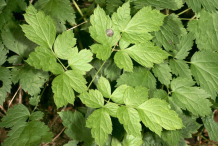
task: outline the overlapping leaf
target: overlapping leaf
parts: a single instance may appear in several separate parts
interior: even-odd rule
[[[185,0],[185,1],[188,5],[188,6],[192,8],[192,9],[195,13],[199,13],[200,12],[202,8],[201,9],[202,5],[207,11],[212,12],[216,12],[218,8],[218,1],[214,0],[206,0],[208,1],[202,0],[196,0],[198,1],[194,0]]]
[[[72,70],[69,70],[61,74],[54,79],[52,83],[52,89],[54,93],[54,99],[56,106],[57,104],[58,109],[59,107],[67,105],[69,103],[74,104],[75,97],[74,92],[74,90],[80,93],[87,90],[86,81],[82,75],[76,71]]]
[[[32,66],[33,66],[37,69],[43,69],[45,71],[50,71],[54,74],[59,74],[63,73],[64,70],[63,70],[62,66],[58,63],[57,62],[57,61],[54,55],[51,51],[50,49],[43,47],[37,47],[36,49],[35,47],[35,52],[32,52],[27,60],[27,63],[31,65]]]
[[[200,87],[210,94],[212,99],[215,99],[218,92],[218,62],[217,57],[218,59],[218,55],[217,53],[213,53],[209,51],[203,51],[201,52],[197,52],[192,56],[191,63],[191,69],[192,73],[196,80],[199,85],[200,83]]]
[[[27,5],[25,1],[26,0],[6,0],[7,5],[7,9],[8,8],[12,11],[16,12],[25,11]]]
[[[7,56],[6,56],[8,52],[8,50],[6,50],[4,46],[0,40],[0,53],[1,51],[0,58],[0,66],[6,62]]]
[[[133,135],[126,135],[123,140],[123,142],[122,140],[123,146],[141,146],[141,145],[143,142],[141,138],[132,136]]]
[[[122,85],[116,88],[114,92],[112,93],[111,98],[114,102],[121,104],[124,104],[123,97],[125,92],[128,87],[128,86],[124,84],[125,85]]]
[[[104,97],[109,98],[110,98],[111,94],[111,88],[110,84],[108,80],[102,76],[101,76],[99,80],[98,79],[98,83],[97,87],[100,92],[101,92]]]
[[[56,28],[52,19],[50,16],[45,16],[44,12],[41,11],[37,12],[37,11],[31,4],[26,10],[26,14],[24,14],[24,15],[26,22],[30,25],[25,24],[21,26],[27,38],[41,46],[52,49],[52,46],[55,40],[56,34]]]
[[[117,111],[119,107],[118,104],[110,102],[108,102],[104,107],[109,114],[110,115],[114,117],[117,117]]]
[[[86,122],[86,126],[90,128],[92,128],[91,131],[92,135],[95,139],[96,142],[101,146],[106,142],[108,138],[108,134],[111,134],[112,130],[112,124],[111,119],[109,115],[105,110],[104,108],[100,108],[102,109],[95,110],[88,118]]]
[[[11,83],[11,74],[10,70],[4,67],[0,67],[0,81],[2,85],[2,87],[0,89],[0,105],[3,105],[3,101],[4,103],[6,96],[7,98],[7,92],[8,92],[10,93],[12,81]]]
[[[29,65],[26,64],[22,67],[14,67],[12,70],[12,77],[11,79],[14,84],[18,82],[19,80],[20,85],[24,91],[29,92],[27,93],[33,96],[33,95],[37,95],[41,90],[40,88],[42,88],[44,83],[47,81],[49,77],[47,72],[42,72],[44,71],[35,69],[34,68],[29,66]]]
[[[192,87],[194,84],[195,83],[189,80],[191,79],[183,78],[179,78],[181,77],[174,79],[171,83],[172,93],[173,91],[172,98],[172,99],[178,106],[188,110],[192,112],[194,115],[198,115],[203,116],[208,115],[211,113],[211,109],[210,108],[211,104],[207,98],[211,96],[203,90],[197,87]]]

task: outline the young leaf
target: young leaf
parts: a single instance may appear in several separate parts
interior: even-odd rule
[[[74,33],[71,31],[65,31],[61,34],[59,34],[55,41],[54,45],[54,49],[55,53],[59,58],[67,60],[72,57],[75,52],[74,51],[72,48],[76,45],[76,39],[74,37]]]
[[[75,95],[74,94],[74,90],[80,93],[87,90],[86,81],[82,75],[76,71],[70,70],[67,71],[61,74],[54,79],[52,83],[52,89],[54,93],[54,99],[55,103],[59,109],[59,107],[69,104],[68,103],[74,104]]]
[[[216,97],[218,92],[218,62],[217,57],[218,59],[218,55],[217,53],[213,53],[209,51],[204,51],[200,52],[196,52],[192,57],[191,62],[191,69],[192,73],[195,78],[197,83],[200,84],[200,87],[205,90],[205,91],[211,95],[211,98],[215,100]]]
[[[155,0],[149,1],[151,0],[134,0],[133,2],[134,6],[135,4],[137,8],[140,8],[144,6],[152,6],[158,8],[156,9],[160,8],[164,9],[165,8],[173,10],[177,10],[181,8],[183,5],[183,1],[181,0],[167,0],[163,1]]]
[[[141,138],[139,137],[135,137],[131,135],[125,135],[125,136],[122,142],[123,144],[123,146],[141,146],[141,145],[143,142]]]
[[[171,72],[170,74],[171,70],[168,64],[165,62],[166,63],[156,64],[155,64],[153,69],[152,70],[154,74],[163,85],[164,83],[167,87],[169,85],[171,80],[172,80],[172,76]]]
[[[199,1],[193,0],[185,0],[185,1],[190,8],[196,13],[199,13],[200,12],[202,8],[201,9],[202,5],[206,11],[207,10],[209,12],[216,12],[218,8],[218,2],[215,0],[207,0],[209,1],[201,0],[197,0]]]
[[[89,50],[84,49],[82,50],[78,53],[78,48],[76,47],[72,49],[74,51],[72,51],[73,53],[68,60],[68,63],[70,67],[83,75],[87,74],[85,73],[91,70],[93,66],[88,63],[92,60],[92,55],[93,55],[91,51]]]
[[[163,26],[160,27],[160,31],[156,32],[155,33],[156,38],[158,42],[162,45],[163,45],[164,49],[168,51],[170,50],[174,50],[175,46],[175,45],[179,43],[179,39],[182,35],[186,34],[186,30],[183,25],[181,20],[179,19],[177,15],[173,14],[170,14],[172,15],[168,15],[164,20],[164,22]]]
[[[98,83],[97,87],[100,92],[101,92],[104,97],[109,98],[110,98],[111,94],[111,88],[110,84],[108,80],[102,76],[101,76],[99,80],[98,79]]]
[[[108,102],[104,107],[109,114],[110,115],[114,117],[117,117],[117,111],[119,107],[116,103]]]
[[[2,122],[0,123],[0,127],[4,127],[9,128],[13,126],[19,125],[21,123],[25,122],[28,118],[30,115],[29,110],[22,104],[19,104],[15,105],[7,111],[7,115],[2,118]]]
[[[52,141],[52,136],[53,136],[51,132],[49,132],[49,128],[43,122],[37,121],[33,121],[29,122],[24,122],[17,124],[14,127],[13,125],[11,132],[10,130],[7,136],[9,137],[5,139],[3,144],[1,145],[4,146],[8,146],[19,145],[26,146],[35,145],[39,145],[43,142],[47,143]]]
[[[125,50],[121,50],[117,52],[114,57],[114,61],[116,64],[120,69],[124,69],[126,71],[132,72],[133,68],[133,63],[131,59]]]
[[[140,86],[145,87],[149,89],[149,94],[151,95],[156,88],[156,80],[152,73],[147,69],[142,67],[137,67],[136,69],[135,67],[132,73],[128,73],[126,72],[120,76],[120,77],[117,81],[117,85],[115,86],[121,86],[119,85],[125,84],[133,87]]]
[[[24,32],[23,34],[21,27],[19,25],[12,21],[9,21],[4,27],[4,28],[1,34],[2,39],[4,44],[7,48],[8,49],[16,53],[22,57],[26,57],[25,58],[29,56],[30,52],[32,52],[36,46],[36,44],[32,42],[24,36]]]
[[[52,49],[52,46],[55,40],[56,34],[56,28],[52,19],[50,16],[45,16],[44,12],[40,11],[37,14],[37,10],[31,5],[26,9],[26,14],[24,14],[24,15],[26,22],[30,25],[25,24],[21,26],[27,38],[41,46]]]
[[[178,76],[185,78],[192,79],[192,74],[190,69],[189,68],[188,64],[183,60],[170,59],[169,63],[170,65],[170,67],[172,71],[172,73],[176,75],[176,76],[180,75]]]
[[[35,52],[32,52],[29,56],[29,57],[26,62],[30,65],[35,67],[37,69],[43,69],[45,71],[50,71],[54,74],[59,74],[63,73],[64,70],[63,69],[61,65],[57,63],[57,61],[54,55],[50,49],[43,47],[36,47],[35,50]]]
[[[58,113],[60,116],[63,122],[63,124],[66,128],[65,132],[71,139],[76,140],[81,142],[84,141],[85,143],[89,143],[93,141],[93,139],[91,135],[91,130],[86,127],[85,126],[86,123],[85,122],[86,120],[83,115],[79,112],[75,110],[75,112],[73,113],[70,111],[63,111]]]
[[[167,130],[173,130],[180,129],[183,127],[182,120],[180,119],[175,111],[171,110],[169,105],[166,101],[155,98],[153,98],[144,102],[144,103],[137,107],[138,112],[141,119],[145,126],[146,126],[152,131],[153,131],[160,136],[161,134],[162,129],[161,127],[165,128]]]
[[[7,98],[7,92],[8,92],[10,93],[12,81],[11,83],[11,74],[10,70],[4,67],[0,67],[0,81],[2,85],[0,89],[0,105],[3,105],[3,101],[4,103],[6,96]]]
[[[202,119],[203,123],[209,135],[210,139],[217,142],[218,140],[218,132],[217,134],[218,128],[218,124],[215,120],[214,122],[213,115],[208,115],[210,116],[202,117]]]
[[[137,107],[141,104],[147,100],[148,100],[148,91],[149,91],[148,89],[144,87],[136,86],[135,88],[131,87],[128,87],[125,91],[123,98],[124,102],[127,106],[134,107],[136,108]]]
[[[108,138],[108,134],[111,134],[112,130],[112,124],[111,119],[109,115],[105,110],[104,108],[100,108],[102,109],[95,110],[88,118],[86,122],[86,126],[90,128],[92,128],[91,131],[92,135],[95,139],[96,142],[101,146],[106,142]]]
[[[44,71],[35,69],[27,64],[26,64],[22,67],[14,67],[12,70],[12,77],[11,79],[14,84],[18,82],[19,80],[20,85],[24,91],[29,92],[27,93],[33,96],[36,95],[40,92],[42,87],[47,80],[48,82],[49,77],[47,72],[42,72]]]
[[[123,31],[122,29],[122,38],[126,41],[132,43],[144,43],[151,39],[152,39],[152,37],[149,33],[149,32],[158,31],[163,23],[163,20],[165,16],[162,14],[157,10],[152,10],[151,7],[144,7],[136,13],[132,19],[131,19],[127,25]],[[124,24],[129,19],[122,19],[123,20],[118,22]],[[122,15],[121,11],[119,11],[119,9],[123,9],[119,7],[118,12],[117,16],[122,17],[119,15]],[[144,19],[145,18],[147,19]]]
[[[194,115],[198,115],[203,116],[207,115],[211,113],[211,109],[210,108],[211,104],[208,99],[205,98],[210,97],[210,95],[208,94],[203,90],[197,87],[190,87],[194,85],[195,84],[189,85],[186,84],[189,82],[189,79],[185,78],[175,78],[171,83],[172,93],[172,99],[178,106],[188,110],[192,112]]]
[[[36,2],[34,6],[36,7],[36,9],[44,11],[48,16],[49,14],[52,18],[56,18],[63,22],[68,21],[68,22],[74,24],[75,22],[74,18],[75,20],[74,10],[69,0],[60,0],[62,1],[56,0],[40,0]]]
[[[141,137],[141,132],[142,128],[140,122],[140,120],[137,110],[136,110],[133,108],[125,106],[121,106],[120,108],[119,106],[117,113],[117,117],[119,120],[122,125],[123,123],[124,128],[128,134],[130,134],[136,137]]]
[[[138,44],[131,47],[125,50],[126,53],[137,62],[143,66],[148,67],[153,67],[153,63],[160,63],[169,56],[171,55],[167,53],[167,52],[158,47],[153,45],[153,43],[149,42],[142,44]]]
[[[84,92],[79,95],[79,97],[86,106],[94,108],[99,108],[104,106],[104,99],[101,93],[102,92],[100,92],[97,90],[89,90],[89,94],[88,92]]]
[[[129,86],[125,85],[120,85],[122,86],[117,87],[113,93],[112,92],[111,99],[115,102],[120,104],[124,104],[123,97],[126,90]]]

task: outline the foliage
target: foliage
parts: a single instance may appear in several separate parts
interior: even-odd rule
[[[46,120],[46,110],[38,106],[44,102],[54,102],[55,114],[60,117],[65,128],[65,133],[70,139],[64,145],[107,146],[128,146],[167,145],[180,146],[187,145],[184,138],[191,138],[193,133],[202,134],[202,129],[206,128],[210,140],[218,142],[218,123],[213,120],[213,113],[216,109],[218,88],[218,56],[217,52],[218,44],[217,30],[218,26],[218,2],[214,0],[172,0],[161,1],[157,0],[121,0],[117,1],[101,0],[86,0],[83,8],[78,7],[84,4],[73,0],[36,0],[28,3],[24,0],[0,0],[0,7],[0,89],[0,104],[3,112],[8,100],[18,85],[21,92],[28,98],[28,102],[23,102],[8,109],[5,116],[1,117],[0,127],[11,128],[2,144],[11,146],[20,145],[28,146],[54,142],[52,131],[52,126],[56,120],[50,126]],[[186,11],[193,11],[191,19],[180,18]],[[53,92],[43,101],[46,86]],[[73,106],[73,110],[66,109]],[[187,5],[190,9],[184,9]],[[180,14],[174,14],[177,10]],[[112,33],[107,35],[108,30]]]

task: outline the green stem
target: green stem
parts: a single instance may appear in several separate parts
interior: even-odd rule
[[[188,18],[179,18],[182,20],[189,20],[190,21],[192,19]]]
[[[190,10],[192,8],[189,8],[183,11],[176,15],[178,15],[178,16]]]
[[[169,9],[166,9],[166,15],[169,15]]]
[[[66,72],[67,70],[67,69],[62,63],[56,55],[54,51],[51,49],[51,50],[58,61],[62,66],[65,70]]]
[[[76,0],[73,0],[73,2],[78,11],[82,17],[84,16],[80,8],[79,7],[75,1]],[[87,21],[85,17],[84,18],[84,20]]]

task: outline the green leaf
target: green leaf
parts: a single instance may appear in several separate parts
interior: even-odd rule
[[[162,139],[166,141],[170,146],[174,146],[178,145],[180,138],[181,134],[181,130],[171,130],[169,131],[163,131],[162,134]]]
[[[79,97],[86,106],[94,108],[99,108],[104,106],[104,99],[101,93],[102,92],[100,92],[97,90],[89,90],[89,94],[88,92],[84,92],[79,95]]]
[[[82,50],[78,53],[78,48],[76,47],[72,49],[73,51],[73,53],[68,60],[68,63],[70,67],[83,75],[87,74],[85,73],[91,70],[93,66],[88,63],[92,60],[92,55],[93,55],[91,51],[89,50],[84,49]]]
[[[202,8],[201,9],[202,5],[206,11],[207,10],[209,12],[216,12],[218,8],[218,2],[215,0],[207,0],[209,1],[201,0],[197,0],[199,1],[193,0],[185,0],[185,1],[190,8],[196,13],[199,13],[200,12]]]
[[[111,14],[115,12],[118,8],[118,7],[122,5],[124,3],[120,0],[106,0],[106,10],[107,14]]]
[[[174,50],[174,49],[179,42],[179,37],[185,34],[186,34],[186,30],[183,25],[181,20],[179,19],[177,15],[173,14],[172,14],[165,17],[163,26],[160,27],[160,31],[156,32],[155,31],[155,35],[157,40],[161,45],[160,48],[163,44],[164,49],[168,51],[170,50]]]
[[[145,87],[149,89],[149,94],[151,95],[156,88],[156,80],[152,73],[147,69],[146,68],[138,67],[136,69],[135,67],[132,73],[128,73],[126,72],[120,76],[120,77],[117,81],[117,85],[115,86],[121,86],[119,85],[125,84],[133,87],[140,86]]]
[[[22,57],[23,57],[27,58],[29,56],[30,52],[32,52],[36,46],[36,44],[32,42],[24,36],[24,32],[23,34],[21,27],[19,25],[12,21],[9,21],[4,27],[4,28],[1,34],[2,39],[4,44],[7,48],[8,49],[16,53]]]
[[[112,124],[111,119],[109,115],[105,110],[104,108],[100,108],[102,109],[95,110],[88,118],[86,122],[86,126],[90,128],[92,128],[91,131],[92,135],[95,139],[96,142],[101,146],[106,142],[108,138],[108,134],[111,134],[112,130]]]
[[[71,140],[73,141],[68,141],[68,143],[66,144],[63,145],[65,146],[78,146],[76,145],[80,142],[77,140]]]
[[[119,107],[118,104],[110,102],[108,102],[104,107],[108,113],[110,115],[114,117],[117,117],[117,111]]]
[[[91,130],[86,127],[85,126],[86,122],[85,122],[86,120],[83,115],[79,112],[75,110],[75,112],[73,113],[70,111],[64,111],[58,112],[63,122],[63,124],[66,128],[65,132],[71,139],[82,142],[83,141],[87,142],[88,143],[93,141],[93,139],[91,135]]]
[[[114,57],[114,61],[116,64],[120,69],[124,69],[126,71],[132,72],[133,68],[133,63],[131,59],[125,50],[121,50],[117,52]]]
[[[76,71],[72,70],[69,70],[61,74],[54,79],[52,83],[52,89],[54,93],[54,99],[55,103],[58,108],[64,106],[68,104],[68,102],[72,104],[74,104],[75,97],[74,92],[74,90],[80,93],[87,90],[86,81],[83,76]]]
[[[151,7],[144,7],[136,13],[132,19],[130,20],[128,24],[122,32],[122,38],[126,41],[132,43],[142,43],[146,42],[151,39],[152,39],[152,36],[148,33],[151,32],[160,30],[160,26],[163,24],[163,20],[165,16],[157,10],[152,10]],[[126,23],[126,20],[124,18],[120,23],[123,21],[125,21],[124,23]],[[121,13],[120,15],[122,15]],[[145,18],[147,19],[144,19]]]
[[[58,63],[57,62],[56,58],[50,49],[43,47],[36,47],[35,50],[35,52],[32,52],[26,62],[30,65],[35,67],[37,69],[43,69],[45,71],[50,71],[54,74],[59,74],[63,73],[64,70],[63,70],[62,66]]]
[[[154,74],[163,85],[164,83],[167,87],[169,85],[171,80],[172,80],[172,76],[170,67],[169,67],[168,63],[164,62],[166,63],[156,64],[155,64],[153,69],[152,70]]]
[[[171,82],[172,94],[172,100],[180,107],[184,109],[186,109],[193,113],[194,115],[198,115],[203,116],[207,115],[211,113],[211,109],[210,106],[212,105],[207,98],[211,96],[203,90],[197,87],[191,87],[195,84],[190,84],[190,79],[180,77],[175,79]]]
[[[14,127],[13,125],[11,132],[10,130],[7,136],[9,137],[5,139],[3,144],[1,145],[4,146],[10,146],[19,145],[26,146],[35,145],[39,145],[43,142],[47,143],[52,141],[52,136],[53,136],[51,132],[49,132],[49,127],[42,122],[38,121],[32,121],[30,122],[24,122],[17,124]]]
[[[185,78],[192,79],[192,74],[190,69],[189,68],[188,64],[183,60],[170,59],[169,61],[170,67],[172,71],[172,73],[176,75],[177,76],[179,76]]]
[[[1,12],[0,10],[1,13],[0,14],[0,21],[1,19],[0,24],[0,30],[2,30],[3,25],[10,20],[14,18],[13,15],[13,14],[9,8],[8,7],[4,8]]]
[[[21,64],[22,60],[22,57],[18,55],[14,55],[10,57],[7,59],[8,62],[14,65],[18,65]]]
[[[99,80],[98,79],[98,83],[97,87],[100,92],[101,92],[104,97],[109,98],[110,98],[111,94],[111,88],[110,84],[108,80],[102,76],[101,76]]]
[[[215,100],[218,92],[218,62],[217,57],[218,59],[218,54],[207,51],[203,51],[201,52],[197,52],[192,56],[191,61],[191,69],[192,73],[195,78],[197,83],[200,84],[200,87],[205,90],[205,91],[211,95],[211,98]]]
[[[177,47],[178,51],[176,51],[175,55],[175,59],[176,58],[181,60],[184,59],[188,56],[189,52],[187,51],[190,51],[192,49],[193,43],[194,38],[195,40],[194,35],[194,33],[189,33],[184,35],[183,35],[180,40],[179,44],[177,44]]]
[[[106,48],[109,52],[109,48],[112,46],[116,45],[119,39],[120,35],[119,31],[113,25],[112,27],[112,22],[109,16],[106,15],[104,10],[98,6],[97,7],[94,11],[94,14],[90,16],[90,21],[92,25],[92,26],[89,27],[89,31],[91,35],[92,38],[98,42],[104,45],[104,47],[101,46],[101,50],[100,48],[99,50],[100,46],[96,47],[95,45],[94,49],[95,48],[94,50],[97,50],[98,52],[103,54],[103,47],[104,49]],[[113,35],[112,37],[108,37],[106,33],[107,28],[108,29],[112,29],[114,34]],[[96,51],[91,50],[95,53]],[[101,59],[103,58],[98,58]],[[108,53],[107,55],[109,55]]]
[[[7,5],[7,9],[8,7],[11,11],[18,12],[25,11],[27,5],[25,1],[26,0],[6,0]]]
[[[167,102],[168,98],[168,95],[166,91],[161,89],[158,89],[154,92],[153,97],[153,98],[157,98],[166,100]]]
[[[113,81],[117,79],[117,77],[118,79],[121,73],[121,69],[119,69],[112,58],[110,60],[109,58],[106,62],[104,70],[104,74],[108,80],[109,79],[111,81]]]
[[[0,1],[0,12],[1,12],[3,8],[7,5],[5,1]]]
[[[117,13],[113,13],[112,18],[113,25],[117,26],[119,31],[123,32],[127,26],[130,20],[131,20],[130,9],[130,4],[129,2],[125,2],[127,3],[123,4],[123,6],[118,8]]]
[[[19,104],[15,105],[7,111],[7,115],[2,118],[2,122],[0,123],[0,127],[10,128],[10,127],[18,125],[21,123],[26,121],[30,115],[29,110],[22,104]]]
[[[208,115],[210,116],[202,117],[202,119],[203,123],[209,135],[210,139],[210,140],[215,141],[217,142],[218,140],[218,132],[217,134],[218,128],[218,123],[213,119],[213,115]]]
[[[44,47],[52,49],[52,46],[55,40],[56,34],[56,28],[52,19],[50,16],[45,16],[44,12],[40,11],[37,14],[37,10],[31,5],[26,9],[26,14],[24,14],[24,17],[26,21],[29,25],[25,24],[21,26],[24,32],[25,32],[25,36],[32,41]]]
[[[35,106],[39,103],[40,99],[40,96],[36,95],[34,96],[29,99],[29,103],[34,106]]]
[[[143,142],[141,138],[139,137],[135,137],[131,135],[126,135],[123,140],[123,142],[122,140],[123,146],[141,146],[141,145]]]
[[[129,86],[125,85],[120,85],[122,86],[117,87],[113,93],[112,94],[110,98],[115,102],[119,104],[124,104],[123,97],[126,90]]]
[[[112,137],[111,146],[122,146],[121,142],[116,138],[114,137]]]
[[[189,29],[190,31],[195,33],[196,40],[197,46],[199,50],[205,50],[216,51],[218,50],[217,45],[218,47],[218,37],[217,28],[218,24],[216,23],[218,20],[218,12],[211,13],[207,12],[204,10],[202,10],[200,14],[200,19],[197,21],[193,21],[189,27]]]
[[[97,58],[102,60],[106,60],[110,57],[111,53],[111,47],[105,45],[99,44],[95,44],[91,46],[90,47],[93,53],[98,54],[96,56]]]
[[[162,127],[167,130],[173,130],[180,129],[183,127],[182,120],[180,119],[175,111],[171,110],[169,105],[165,100],[161,100],[156,98],[153,98],[146,101],[137,108],[140,117],[145,126],[146,126],[152,131],[153,131],[160,136],[161,135]]]
[[[124,128],[128,134],[130,134],[136,137],[141,137],[141,132],[142,128],[140,122],[141,121],[138,114],[137,110],[136,110],[133,108],[125,106],[121,106],[120,108],[119,106],[117,113],[117,117],[119,120],[122,125],[123,123]]]
[[[67,60],[73,56],[75,52],[72,48],[73,47],[76,45],[76,39],[74,37],[74,33],[71,31],[65,31],[61,34],[59,34],[55,41],[54,45],[54,49],[55,53],[59,58]]]
[[[4,64],[6,62],[7,56],[6,56],[8,52],[8,50],[6,50],[4,46],[0,40],[0,53],[1,51],[0,58],[0,66]]]
[[[34,69],[34,68],[29,66],[29,65],[26,64],[22,67],[14,67],[12,70],[12,77],[11,79],[14,84],[18,82],[19,80],[20,85],[24,91],[28,92],[28,94],[33,96],[34,95],[38,95],[36,94],[40,93],[41,89],[45,82],[47,82],[49,78],[48,73],[41,70]]]
[[[11,91],[11,83],[12,85],[11,78],[11,74],[10,70],[4,67],[0,67],[0,81],[2,85],[0,89],[0,105],[3,105],[3,101],[4,103],[6,96],[7,98],[7,92],[10,93]]]
[[[137,8],[140,8],[144,6],[152,6],[157,8],[158,10],[159,8],[163,9],[168,8],[166,9],[176,10],[180,9],[183,5],[183,1],[181,0],[167,0],[163,1],[155,0],[149,1],[151,0],[134,0],[133,2],[134,6],[135,4]]]
[[[134,107],[136,108],[137,107],[141,104],[147,100],[148,100],[148,94],[149,90],[148,89],[144,87],[136,86],[135,88],[131,87],[128,87],[125,91],[123,98],[124,102],[127,106]]]
[[[36,120],[43,119],[44,113],[40,111],[35,111],[37,112],[34,112],[31,114],[29,119],[33,121],[34,120]]]
[[[70,23],[75,23],[75,19],[74,10],[69,0],[60,0],[62,1],[56,0],[40,0],[36,2],[34,6],[36,7],[36,9],[44,11],[46,14],[51,16],[52,18],[59,19],[59,20],[64,22],[64,24],[66,20],[67,21]]]
[[[167,143],[166,143],[156,134],[152,132],[146,132],[145,134],[144,132],[143,139],[143,144],[140,146],[155,146],[158,145],[156,146],[166,145],[167,146]]]
[[[138,44],[131,47],[125,50],[126,53],[137,62],[143,66],[148,67],[153,67],[153,63],[160,63],[169,56],[171,55],[169,54],[157,46],[154,46],[153,43],[149,42],[142,44]]]

